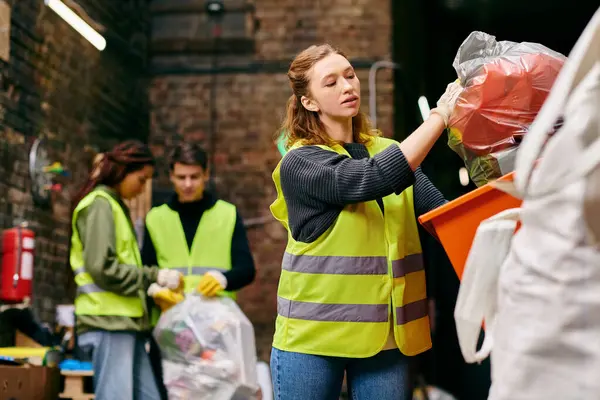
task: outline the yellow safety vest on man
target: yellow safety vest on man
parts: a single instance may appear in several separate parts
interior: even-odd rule
[[[271,207],[272,214],[288,229],[288,243],[285,251],[278,291],[278,313],[273,346],[279,350],[327,356],[359,358],[374,356],[384,348],[393,322],[395,341],[404,355],[416,355],[431,348],[431,343],[422,252],[413,205],[413,187],[406,189],[399,195],[392,194],[383,198],[384,214],[375,200],[346,206],[332,226],[313,243],[298,242],[293,239],[288,224],[288,213],[280,182],[280,162],[273,174],[278,197]],[[398,142],[380,137],[373,137],[367,147],[371,157]],[[340,144],[333,147],[319,146],[323,149],[350,156]],[[388,320],[391,313],[394,321]],[[292,146],[291,151],[301,145]]]
[[[135,234],[128,218],[119,203],[107,193],[101,190],[94,190],[79,202],[74,211],[72,219],[72,227],[73,233],[71,239],[70,264],[75,276],[75,281],[78,287],[75,302],[75,315],[111,316],[122,316],[135,318],[143,316],[146,309],[140,296],[123,296],[109,291],[105,291],[96,285],[91,277],[85,270],[83,254],[83,245],[78,234],[76,224],[78,214],[87,207],[98,197],[106,199],[110,204],[114,218],[116,241],[116,255],[120,264],[142,266],[141,257]]]
[[[167,204],[151,209],[146,218],[146,226],[155,248],[159,267],[175,269],[185,275],[185,291],[189,293],[195,290],[204,273],[213,270],[224,272],[231,269],[231,244],[236,221],[236,209],[234,205],[219,199],[213,207],[204,211],[193,240],[191,248],[188,247],[185,235],[178,212],[170,208]],[[235,293],[224,291],[223,294],[235,299]]]

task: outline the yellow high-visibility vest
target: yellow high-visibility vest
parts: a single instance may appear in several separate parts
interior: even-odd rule
[[[129,296],[124,296],[111,292],[102,289],[95,284],[92,278],[85,270],[83,255],[83,245],[78,234],[76,224],[78,214],[92,203],[98,196],[107,200],[111,206],[114,219],[116,240],[116,254],[120,264],[142,266],[139,248],[131,223],[120,205],[111,195],[101,190],[93,190],[79,202],[74,211],[72,219],[73,233],[71,239],[70,264],[75,276],[75,281],[78,287],[75,302],[75,315],[118,316],[123,316],[135,318],[144,316],[146,308],[142,303],[142,299],[139,295]]]
[[[185,235],[178,212],[173,210],[166,204],[151,209],[146,218],[146,225],[155,249],[159,267],[179,270],[185,277],[185,291],[189,293],[195,290],[204,273],[213,270],[224,272],[231,269],[231,246],[236,220],[236,209],[234,205],[219,199],[214,206],[204,211],[190,249],[188,247]],[[220,294],[226,295],[235,299],[235,292],[224,291]]]
[[[273,346],[279,350],[327,356],[359,358],[372,356],[380,352],[386,344],[392,322],[396,344],[404,355],[415,355],[429,349],[431,345],[424,267],[413,202],[413,188],[409,187],[398,195],[394,194],[383,197],[384,214],[375,200],[346,206],[331,227],[311,244],[294,240],[289,229],[287,208],[280,181],[280,162],[273,174],[278,196],[271,206],[272,213],[288,231],[288,241],[283,259],[278,294],[276,329]],[[398,142],[374,136],[367,147],[371,157]],[[340,154],[349,155],[341,145],[319,147]],[[298,143],[290,151],[302,146]],[[393,314],[393,322],[388,318]]]

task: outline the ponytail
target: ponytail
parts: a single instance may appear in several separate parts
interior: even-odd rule
[[[319,117],[316,112],[307,110],[302,104],[299,96],[292,94],[287,102],[286,109],[286,116],[282,125],[281,130],[285,139],[284,146],[287,150],[297,142],[300,141],[312,144],[317,144],[332,145],[334,141],[327,135]]]
[[[297,137],[296,131],[298,126],[300,126],[299,121],[301,118],[300,114],[304,108],[301,103],[300,98],[293,93],[288,99],[286,105],[286,111],[284,120],[281,127],[281,132],[278,133],[278,137],[281,133],[284,138],[284,147],[287,151],[293,144],[293,138]]]

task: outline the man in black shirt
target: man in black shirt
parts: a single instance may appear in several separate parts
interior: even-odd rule
[[[185,292],[192,292],[195,288],[204,295],[213,296],[222,291],[228,292],[234,298],[234,292],[252,283],[255,276],[255,268],[242,218],[233,205],[217,198],[214,194],[204,189],[209,178],[206,152],[198,146],[190,143],[183,143],[174,149],[171,156],[170,177],[176,192],[167,203],[152,209],[146,219],[146,228],[142,252],[143,265],[155,265],[178,270],[184,274],[186,282]]]
[[[255,277],[255,267],[243,222],[235,206],[218,198],[205,188],[209,179],[208,158],[206,152],[196,144],[182,143],[172,151],[170,163],[170,179],[173,184],[175,192],[167,203],[151,209],[146,218],[146,227],[142,251],[142,260],[144,265],[157,265],[162,268],[174,269],[183,273],[185,280],[185,291],[189,293],[195,290],[206,296],[225,295],[234,298],[236,291],[252,283]],[[166,392],[162,383],[162,374],[160,362],[160,352],[155,343],[151,345],[151,357],[158,382],[164,397]],[[164,310],[175,304],[156,299],[158,305]]]

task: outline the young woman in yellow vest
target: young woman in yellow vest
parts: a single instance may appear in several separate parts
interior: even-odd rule
[[[173,270],[161,270],[156,266],[143,266],[129,211],[123,200],[134,198],[142,192],[147,181],[153,174],[154,160],[148,146],[136,141],[127,141],[98,156],[88,180],[74,199],[70,253],[70,262],[77,288],[75,301],[76,327],[79,347],[85,351],[91,353],[94,372],[95,399],[100,400],[160,399],[145,346],[150,332],[150,322],[146,299],[146,289],[155,282],[175,290],[183,284],[182,274]]]
[[[253,282],[255,275],[255,268],[243,221],[234,205],[217,198],[213,192],[205,189],[210,177],[208,165],[208,155],[201,147],[194,143],[184,142],[175,147],[170,154],[170,178],[175,192],[166,203],[151,209],[146,218],[146,229],[142,252],[142,262],[147,265],[158,265],[162,268],[179,271],[185,275],[185,291],[189,293],[196,291],[206,296],[225,295],[235,299],[237,291]],[[149,293],[163,312],[184,298],[168,290],[151,287]],[[158,382],[162,381],[162,372],[159,349],[156,344],[152,343],[150,354],[153,368]],[[165,396],[166,390],[161,386],[161,391]]]
[[[345,373],[352,400],[402,400],[412,398],[408,381],[409,358],[429,349],[431,345],[424,272],[416,216],[444,203],[445,199],[420,170],[419,165],[444,130],[461,87],[456,83],[450,84],[428,119],[402,143],[378,136],[360,110],[360,83],[352,66],[343,54],[328,45],[311,47],[300,53],[292,63],[288,74],[293,93],[288,102],[283,129],[286,135],[288,151],[273,173],[278,199],[270,206],[273,214],[288,231],[288,242],[283,258],[278,294],[276,329],[271,358],[272,377],[276,400],[338,399]]]

